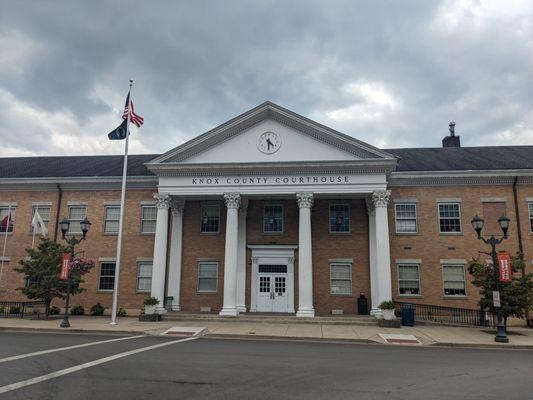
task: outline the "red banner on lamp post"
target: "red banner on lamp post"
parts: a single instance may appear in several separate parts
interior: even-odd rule
[[[71,254],[69,253],[63,253],[61,271],[59,277],[59,279],[63,280],[67,280],[68,279],[71,261]]]
[[[505,252],[500,252],[497,257],[498,259],[499,274],[499,278],[500,282],[512,282],[512,276],[511,259],[509,253]]]

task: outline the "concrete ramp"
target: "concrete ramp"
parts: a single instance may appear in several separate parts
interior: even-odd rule
[[[194,327],[180,326],[176,326],[168,329],[164,332],[160,334],[162,335],[169,336],[188,337],[201,336],[206,335],[208,331],[206,327]]]
[[[380,337],[388,344],[401,344],[420,345],[422,344],[420,340],[413,335],[403,334],[379,334]]]

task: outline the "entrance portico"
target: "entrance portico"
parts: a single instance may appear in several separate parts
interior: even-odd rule
[[[158,311],[163,312],[162,298],[173,297],[172,310],[180,310],[180,285],[186,277],[182,273],[183,236],[188,234],[183,227],[183,216],[188,210],[187,203],[212,200],[223,202],[225,207],[224,241],[222,303],[220,315],[235,316],[246,310],[249,303],[249,311],[295,312],[298,317],[313,317],[315,313],[315,288],[325,282],[313,282],[316,274],[313,253],[314,247],[313,207],[316,200],[341,199],[346,201],[366,199],[368,216],[368,247],[369,261],[364,265],[358,260],[357,270],[370,269],[370,293],[373,313],[381,300],[391,300],[390,260],[387,207],[390,195],[387,189],[387,176],[395,165],[396,159],[368,145],[311,122],[269,102],[254,110],[169,152],[147,165],[159,178],[158,192],[155,196],[157,204],[157,216],[152,279],[152,295],[161,301]],[[296,202],[298,209],[297,240],[288,245],[282,245],[273,240],[269,245],[257,245],[247,234],[247,210],[249,202],[274,199]],[[169,231],[169,213],[173,217]],[[251,252],[251,263],[246,253]],[[169,253],[167,268],[167,249]]]

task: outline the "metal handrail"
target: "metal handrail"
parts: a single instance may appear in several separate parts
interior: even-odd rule
[[[0,301],[0,318],[24,318],[24,315],[27,314],[29,309],[38,306],[44,305],[44,302],[40,301]]]

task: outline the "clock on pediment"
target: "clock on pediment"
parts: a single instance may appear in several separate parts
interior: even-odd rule
[[[257,148],[262,152],[266,154],[272,154],[276,152],[281,146],[281,138],[276,132],[268,131],[263,133],[258,137],[257,144]]]

